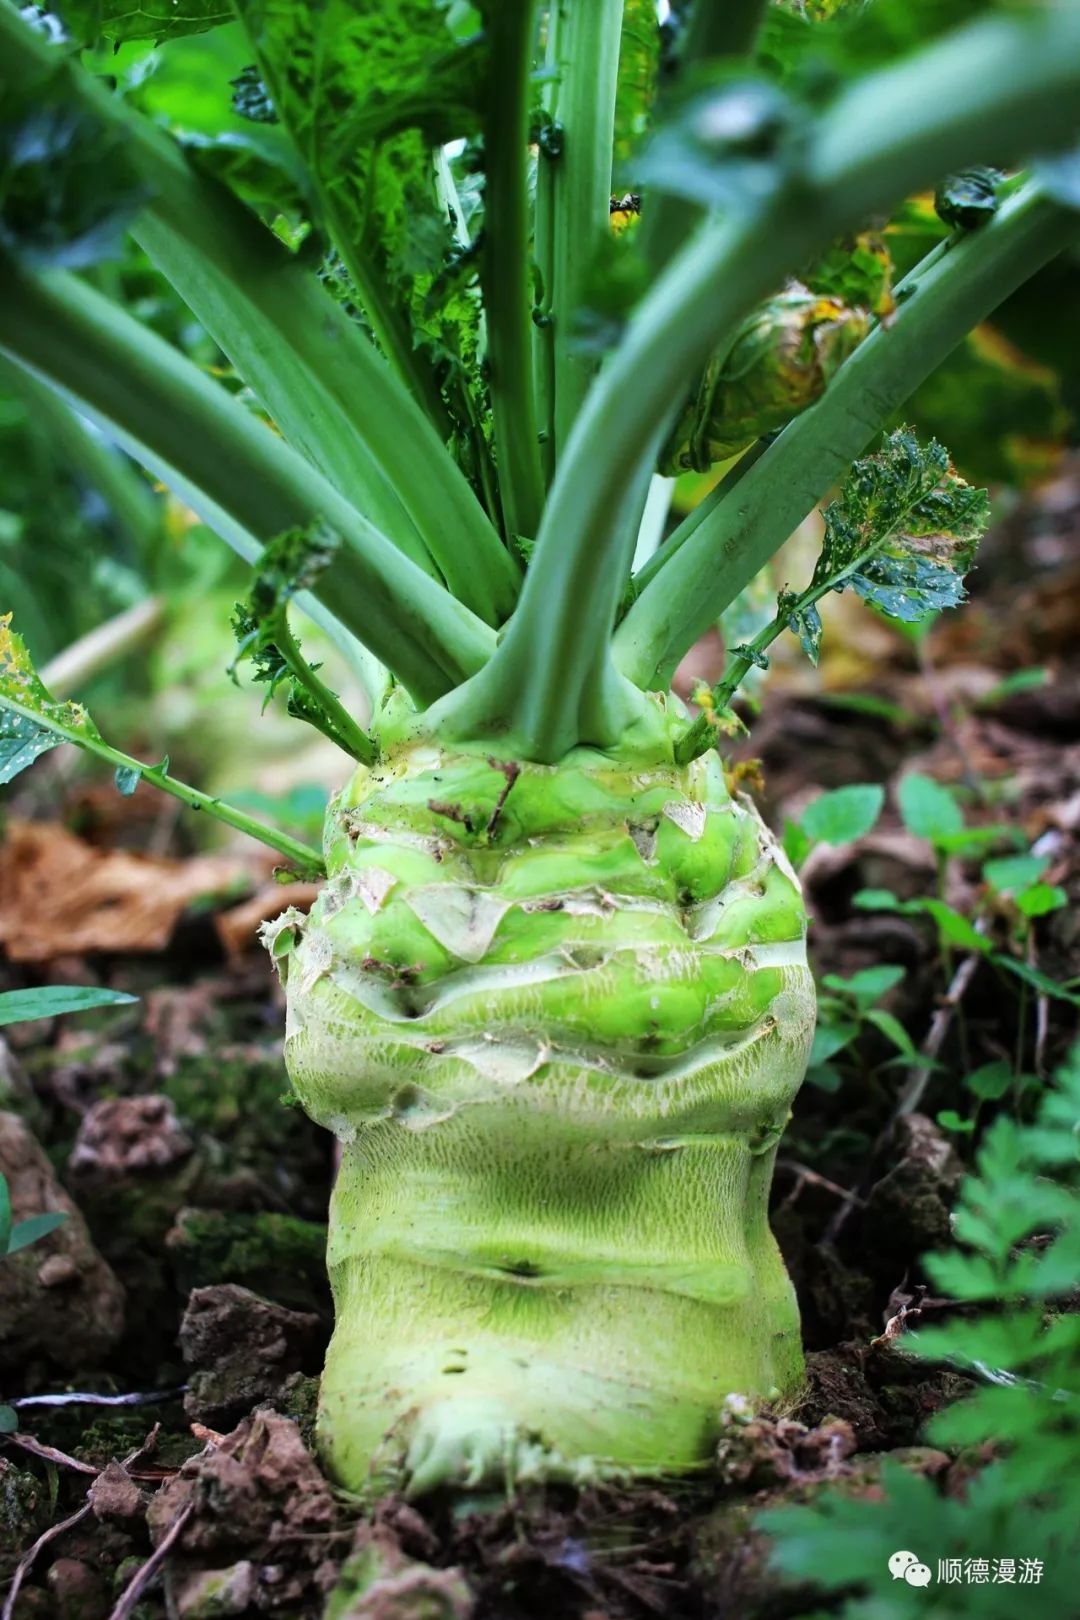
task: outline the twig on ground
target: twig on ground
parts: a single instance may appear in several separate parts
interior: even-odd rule
[[[161,1567],[169,1552],[178,1540],[187,1522],[194,1510],[194,1503],[190,1503],[180,1511],[162,1540],[125,1588],[109,1616],[109,1620],[128,1620],[142,1595]]]
[[[86,1474],[96,1477],[102,1471],[94,1465],[79,1460],[52,1446],[39,1441],[30,1435],[14,1432],[4,1436],[5,1442],[43,1460]]]
[[[1036,1028],[1034,1050],[1034,1066],[1036,1074],[1041,1078],[1046,1079],[1046,1050],[1049,1034],[1049,997],[1040,992],[1036,998]],[[1027,957],[1028,965],[1034,969],[1038,967],[1034,937],[1033,933],[1029,935]]]
[[[782,1201],[780,1207],[786,1207],[795,1202],[805,1184],[820,1187],[842,1201],[863,1204],[864,1200],[857,1192],[851,1191],[830,1180],[799,1161],[783,1159],[776,1162],[776,1170],[789,1172],[794,1178],[795,1185]]]

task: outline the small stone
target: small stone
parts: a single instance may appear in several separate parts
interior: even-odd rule
[[[80,1273],[77,1266],[69,1255],[54,1254],[47,1257],[38,1270],[37,1279],[42,1288],[53,1288],[62,1287],[78,1281]]]
[[[95,1516],[100,1520],[124,1523],[144,1517],[149,1498],[118,1462],[112,1461],[92,1483],[89,1490],[89,1500]]]
[[[180,1620],[213,1620],[217,1617],[243,1614],[254,1600],[257,1582],[255,1565],[250,1560],[243,1560],[223,1569],[200,1571],[188,1578],[175,1592],[175,1607]]]
[[[83,1118],[70,1161],[69,1169],[75,1177],[110,1180],[149,1170],[164,1170],[187,1158],[193,1151],[193,1142],[181,1126],[169,1099],[162,1095],[153,1095],[104,1099],[94,1104]]]
[[[103,1361],[122,1333],[124,1322],[124,1293],[119,1281],[96,1249],[82,1215],[59,1182],[54,1169],[24,1121],[14,1114],[0,1112],[0,1170],[8,1180],[14,1222],[44,1213],[61,1213],[67,1218],[42,1239],[5,1258],[0,1268],[0,1371],[24,1369],[28,1362],[40,1357],[64,1371]]]
[[[233,1283],[192,1290],[181,1325],[178,1343],[186,1366],[190,1369],[189,1386],[184,1403],[188,1417],[221,1429],[260,1402],[276,1394],[289,1376],[316,1363],[322,1346],[321,1324],[317,1315],[289,1310]]]
[[[60,1557],[52,1564],[45,1579],[56,1604],[57,1620],[105,1620],[110,1606],[105,1583],[98,1572],[78,1559]]]

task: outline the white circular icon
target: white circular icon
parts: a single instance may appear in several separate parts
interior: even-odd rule
[[[910,1551],[900,1550],[892,1554],[888,1562],[888,1567],[894,1579],[906,1578],[907,1571],[913,1567],[926,1568],[921,1565],[917,1555]]]
[[[916,1562],[905,1570],[904,1577],[907,1583],[912,1586],[923,1587],[928,1586],[932,1578],[930,1567],[920,1562]]]

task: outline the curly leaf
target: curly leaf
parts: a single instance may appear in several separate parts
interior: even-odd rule
[[[252,659],[255,681],[268,685],[264,708],[281,683],[287,683],[289,714],[314,726],[354,757],[370,760],[374,751],[367,737],[317,675],[319,666],[307,663],[288,626],[288,609],[297,593],[310,588],[321,571],[331,562],[341,538],[319,521],[306,528],[293,528],[276,537],[263,553],[247,599],[236,606],[232,623],[239,647],[229,674],[236,680],[236,665],[244,658]]]
[[[743,323],[730,344],[710,360],[693,401],[684,409],[662,454],[660,471],[673,475],[686,470],[706,471],[713,463],[737,454],[755,439],[780,429],[822,395],[835,372],[866,334],[870,322],[866,310],[847,308],[838,298],[816,295],[795,281],[786,290],[758,308]]]
[[[336,240],[350,266],[363,266],[368,287],[378,284],[391,309],[381,317],[411,330],[413,341],[428,344],[439,359],[456,365],[474,354],[478,316],[474,300],[435,296],[442,276],[458,250],[448,210],[440,205],[434,182],[433,147],[478,131],[486,46],[479,36],[459,40],[451,28],[451,12],[436,0],[326,0],[318,7],[296,0],[237,0],[237,9],[245,25],[273,106],[307,164],[321,207],[323,225]],[[373,309],[365,311],[378,329]]]
[[[0,785],[10,782],[42,754],[66,741],[77,740],[80,736],[98,738],[97,728],[81,704],[54,700],[37,674],[22,638],[11,629],[11,617],[9,613],[0,617]]]
[[[103,39],[115,45],[134,40],[151,40],[160,43],[179,36],[202,33],[235,20],[230,0],[54,0],[56,10],[74,38],[84,44],[93,44]]]
[[[935,440],[923,447],[910,431],[902,428],[889,435],[882,452],[856,462],[839,499],[826,508],[824,542],[812,584],[842,590],[847,584],[888,616],[913,623],[940,609],[955,606],[964,599],[963,579],[973,560],[976,542],[987,526],[990,508],[986,492],[967,485],[951,468],[946,450]]]

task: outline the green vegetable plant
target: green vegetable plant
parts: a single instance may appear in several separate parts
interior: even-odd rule
[[[1076,1049],[1042,1096],[1034,1122],[1024,1126],[1002,1113],[983,1138],[974,1170],[963,1185],[955,1218],[956,1247],[925,1259],[935,1294],[961,1307],[950,1320],[903,1335],[902,1352],[958,1368],[976,1381],[975,1392],[932,1419],[926,1439],[966,1458],[968,1476],[961,1493],[889,1461],[873,1496],[828,1490],[813,1504],[773,1509],[757,1519],[770,1536],[773,1567],[816,1586],[842,1620],[899,1620],[927,1612],[943,1620],[1070,1612],[1080,1540],[1080,1322],[1069,1306],[1080,1260],[1077,1141],[1080,1128],[1080,1051]],[[892,1577],[888,1560],[893,1549],[912,1549],[931,1574],[929,1590]]]
[[[725,1395],[791,1393],[802,1376],[796,1308],[765,1214],[774,1151],[805,1068],[815,1016],[798,880],[748,800],[728,788],[719,758],[739,683],[791,631],[816,660],[824,596],[851,589],[881,613],[911,621],[956,602],[987,507],[938,446],[894,425],[901,404],[974,325],[1080,231],[1068,146],[1077,136],[1080,17],[1071,7],[994,12],[881,1],[824,19],[753,0],[673,6],[665,44],[648,0],[454,0],[199,0],[18,6],[0,5],[3,118],[0,349],[118,441],[257,569],[238,619],[241,658],[349,756],[353,773],[329,807],[321,854],[112,747],[80,706],[54,702],[9,626],[0,654],[4,773],[65,740],[108,762],[126,792],[149,783],[272,843],[289,867],[327,876],[310,916],[288,911],[266,934],[289,996],[285,1055],[298,1097],[343,1143],[329,1242],[338,1321],[322,1384],[320,1435],[327,1464],[344,1485],[426,1489],[534,1477],[576,1480],[686,1470],[707,1459]],[[793,580],[690,717],[669,690],[676,664],[830,491],[822,553],[808,580]],[[1039,155],[1036,168],[1011,170],[974,229],[961,222],[885,298],[864,238],[867,225],[972,164],[1020,165]],[[155,83],[155,39],[167,71],[172,40],[223,27],[242,42],[247,68],[194,132]],[[208,374],[117,297],[105,263],[134,240],[221,350],[223,378]],[[748,447],[705,501],[633,566],[654,470]],[[296,614],[326,626],[366,681],[373,717],[364,730],[302,653]],[[611,237],[612,186],[634,224]]]
[[[947,989],[960,961],[968,957],[996,972],[1006,995],[1017,1000],[1016,1040],[1011,1062],[1000,1058],[973,1068],[968,1062],[963,1086],[974,1101],[970,1113],[951,1106],[939,1112],[937,1121],[948,1129],[968,1136],[975,1130],[982,1103],[1009,1096],[1014,1109],[1021,1110],[1026,1096],[1041,1089],[1041,1081],[1031,1071],[1032,1045],[1030,1006],[1038,998],[1080,1007],[1077,983],[1053,978],[1037,966],[1036,922],[1067,905],[1069,896],[1060,885],[1046,881],[1052,858],[1036,848],[1023,850],[1020,831],[1006,822],[968,823],[960,793],[928,776],[910,771],[901,778],[897,791],[897,807],[905,830],[929,846],[937,869],[937,894],[902,899],[888,889],[865,889],[854,894],[853,905],[864,911],[884,911],[921,919],[932,925]],[[970,911],[961,911],[946,898],[952,862],[977,862],[981,881]],[[934,1065],[912,1053],[912,1068],[925,1072]],[[962,1006],[957,1009],[963,1055],[967,1045]],[[1003,847],[1011,852],[997,855],[987,853]]]

